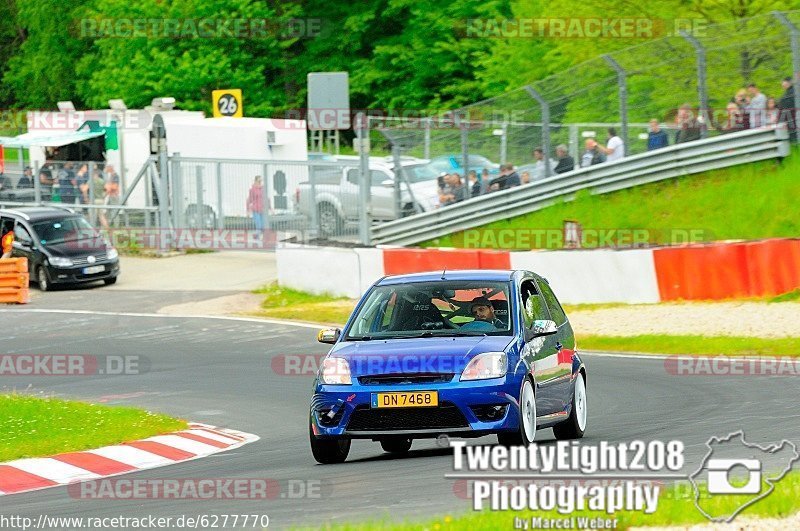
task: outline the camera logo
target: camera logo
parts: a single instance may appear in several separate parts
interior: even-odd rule
[[[746,442],[743,431],[738,431],[723,437],[712,437],[706,443],[708,450],[697,470],[688,477],[694,492],[694,502],[699,511],[708,519],[715,522],[731,522],[741,511],[772,493],[776,486],[800,459],[796,446],[791,441],[785,440],[763,446]]]
[[[755,459],[709,459],[707,466],[708,470],[707,489],[709,494],[758,494],[761,489],[761,462]],[[747,482],[743,485],[739,486],[736,480],[735,473],[740,466],[749,472]]]

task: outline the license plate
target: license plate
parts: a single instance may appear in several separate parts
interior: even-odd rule
[[[83,268],[83,274],[93,274],[97,273],[102,272],[106,269],[103,265],[95,265],[97,266],[92,266]]]
[[[434,407],[438,406],[438,391],[416,391],[412,392],[371,393],[371,408],[392,408],[415,407]]]

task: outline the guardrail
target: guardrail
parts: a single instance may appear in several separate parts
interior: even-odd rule
[[[784,127],[749,130],[672,146],[646,153],[630,156],[619,161],[582,168],[525,185],[477,197],[454,205],[392,221],[373,225],[371,229],[371,244],[411,245],[463,230],[539,210],[559,200],[572,200],[576,192],[589,189],[592,194],[601,194],[677,177],[763,160],[788,156],[790,148],[788,130]]]

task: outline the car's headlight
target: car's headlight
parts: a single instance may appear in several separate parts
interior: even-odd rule
[[[118,251],[113,247],[111,247],[107,252],[107,259],[111,260],[116,259],[119,255]]]
[[[503,352],[488,352],[476,356],[471,360],[463,371],[460,379],[461,381],[478,380],[494,378],[498,378],[506,375],[507,371],[507,355]]]
[[[346,359],[335,357],[330,357],[323,360],[320,376],[322,383],[334,385],[351,385],[351,376],[349,364]]]
[[[50,264],[57,267],[70,267],[74,264],[69,258],[59,257],[50,257],[49,260]]]

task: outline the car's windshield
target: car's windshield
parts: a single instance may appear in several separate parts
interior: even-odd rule
[[[439,174],[434,167],[427,163],[421,163],[423,164],[418,164],[403,166],[403,171],[408,180],[413,183],[435,180]]]
[[[96,237],[96,231],[85,218],[78,216],[74,216],[64,218],[34,223],[33,228],[42,245],[57,244],[66,242],[92,238]]]
[[[345,340],[362,340],[396,338],[487,335],[511,335],[509,304],[509,282],[468,281],[435,281],[388,285],[374,288],[361,306],[345,336]]]

